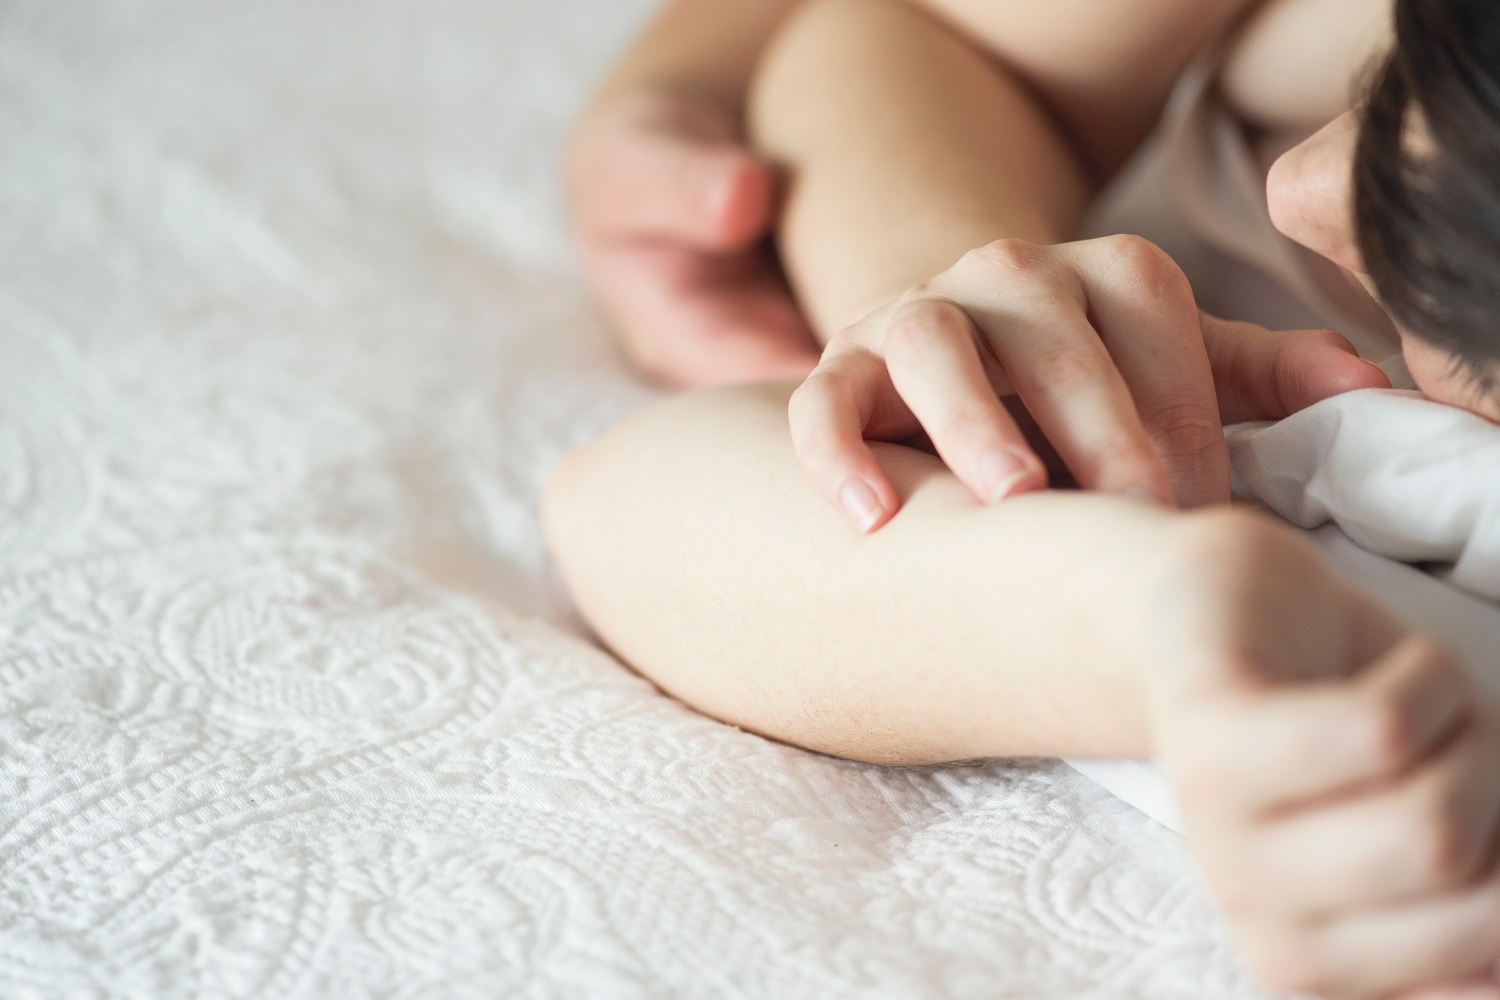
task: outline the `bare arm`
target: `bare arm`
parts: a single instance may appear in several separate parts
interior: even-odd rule
[[[1439,650],[1406,636],[1389,616],[1330,575],[1299,539],[1266,523],[1227,512],[1181,516],[1100,494],[1043,494],[985,507],[930,455],[885,444],[872,452],[906,505],[878,536],[850,532],[808,489],[787,442],[786,387],[757,387],[681,397],[636,417],[564,463],[547,491],[547,534],[584,613],[616,651],[669,691],[713,715],[804,746],[888,764],[1004,754],[1160,752],[1182,791],[1191,842],[1237,925],[1251,968],[1274,986],[1352,997],[1384,996],[1413,983],[1461,980],[1492,968],[1500,913],[1500,880],[1473,884],[1496,825],[1495,724],[1470,715],[1471,694]],[[1273,356],[1239,342],[1229,369],[1260,368],[1245,386],[1265,390]],[[934,115],[945,111],[942,87],[924,92]],[[860,263],[866,247],[833,247]]]
[[[916,284],[946,270],[966,252],[1003,236],[1053,244],[1069,237],[1087,203],[1093,186],[1075,151],[1017,77],[929,15],[900,0],[819,0],[805,9],[769,53],[752,94],[750,121],[754,141],[785,169],[793,182],[779,232],[785,263],[817,333],[824,339]]]
[[[1448,657],[1331,575],[1307,543],[1265,520],[1227,512],[1180,515],[1096,494],[1044,494],[984,507],[928,455],[895,445],[879,453],[909,501],[893,522],[874,537],[853,533],[807,489],[786,438],[786,385],[715,390],[676,398],[631,419],[564,463],[549,488],[544,509],[549,538],[582,610],[614,649],[672,694],[725,721],[808,748],[882,764],[928,763],[1004,754],[1158,755],[1178,785],[1191,845],[1236,930],[1249,969],[1278,990],[1366,1000],[1425,982],[1483,984],[1497,956],[1500,880],[1489,865],[1500,800],[1500,728]],[[1459,996],[1443,989],[1399,994],[1402,1000]],[[1496,1000],[1494,986],[1460,995]]]
[[[1212,359],[1235,353],[1204,345],[1207,336],[1241,337],[1244,328],[1205,330],[1186,279],[1165,253],[1141,240],[1126,238],[1067,244],[1096,185],[1086,151],[1115,149],[1128,104],[1129,143],[1137,142],[1194,43],[1232,13],[1236,4],[1102,2],[1085,18],[1076,5],[975,4],[995,16],[966,24],[967,34],[905,0],[812,0],[792,17],[766,54],[751,95],[753,137],[792,179],[779,234],[784,261],[816,331],[828,342],[819,367],[793,399],[791,427],[804,468],[818,491],[863,531],[879,530],[902,502],[865,442],[900,441],[925,431],[944,461],[977,497],[991,503],[1046,486],[1045,450],[1010,414],[1022,408],[1081,487],[1191,506],[1228,500],[1228,461]],[[1307,385],[1347,387],[1387,384],[1334,338],[1297,377]],[[1073,119],[1114,123],[1115,131],[1072,130],[1052,105],[1113,88],[1103,110]],[[1068,56],[1057,35],[1070,23],[1088,20],[1082,56]],[[1013,52],[1002,59],[980,36],[1007,32]],[[1119,51],[1099,48],[1116,38]]]
[[[1090,196],[1151,130],[1170,86],[1195,50],[1242,7],[1245,0],[1063,0],[1057,3],[981,0],[820,0],[801,12],[762,68],[751,102],[752,136],[797,179],[782,229],[782,249],[816,329],[825,337],[953,263],[967,251],[1002,237],[1052,244],[1071,238]]]
[[[646,87],[670,89],[697,97],[705,97],[736,109],[741,108],[754,67],[771,36],[801,0],[672,0],[620,60],[598,92],[600,97],[607,97],[622,90]]]
[[[551,544],[584,614],[617,652],[673,694],[716,717],[783,740],[842,756],[884,763],[920,763],[1000,755],[1145,753],[1143,656],[1132,638],[1145,609],[1137,599],[1166,552],[1175,518],[1151,507],[1096,495],[1043,494],[999,507],[980,506],[933,457],[908,448],[884,445],[879,454],[909,502],[889,529],[871,537],[854,533],[808,489],[791,450],[786,424],[787,384],[707,391],[676,398],[622,424],[564,463],[548,490],[546,517]]]

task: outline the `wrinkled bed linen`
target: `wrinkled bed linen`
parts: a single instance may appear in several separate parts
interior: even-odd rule
[[[930,772],[853,765],[782,746],[696,716],[588,644],[551,569],[536,521],[536,494],[557,456],[652,397],[610,351],[574,269],[557,187],[555,145],[590,84],[647,11],[647,1],[369,0],[0,0],[0,995],[11,997],[794,997],[1251,998],[1176,837],[1057,763],[998,764]]]
[[[1484,597],[1500,600],[1500,427],[1472,413],[1426,400],[1418,392],[1363,390],[1323,401],[1277,423],[1238,426],[1228,433],[1237,492],[1260,499],[1291,523],[1310,530],[1332,521],[1363,548],[1404,562],[1445,564],[1436,568],[1449,582]]]

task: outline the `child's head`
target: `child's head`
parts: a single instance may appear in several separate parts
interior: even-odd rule
[[[1404,355],[1418,384],[1429,396],[1500,420],[1500,7],[1492,0],[1398,0],[1395,10],[1396,46],[1377,74],[1364,104],[1291,152],[1273,170],[1267,187],[1274,218],[1285,233],[1363,276],[1401,329]]]

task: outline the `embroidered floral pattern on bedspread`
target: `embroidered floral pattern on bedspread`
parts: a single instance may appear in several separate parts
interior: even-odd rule
[[[630,996],[1249,997],[1175,837],[1059,765],[984,766],[923,773],[857,766],[784,747],[700,718],[583,641],[549,569],[533,506],[555,457],[649,396],[614,359],[573,273],[556,191],[554,145],[587,86],[650,4],[592,2],[269,0],[0,1],[0,952],[0,996]]]

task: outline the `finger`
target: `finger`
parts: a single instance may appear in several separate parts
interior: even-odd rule
[[[770,167],[733,142],[700,139],[653,127],[622,128],[598,142],[574,183],[578,216],[585,235],[597,239],[657,239],[677,241],[702,250],[724,252],[748,248],[768,233],[775,210],[775,183]]]
[[[1229,501],[1230,462],[1216,400],[1212,371],[1202,338],[1197,307],[1188,281],[1172,259],[1155,245],[1139,237],[1121,236],[1068,246],[1077,267],[1086,275],[1090,316],[1128,389],[1152,447],[1164,463],[1178,502],[1185,508]]]
[[[1372,912],[1362,911],[1312,930],[1309,935],[1319,974],[1313,976],[1318,992],[1377,997],[1435,982],[1480,978],[1494,967],[1500,948],[1500,882],[1493,876],[1479,886],[1430,901]]]
[[[1352,683],[1279,686],[1263,693],[1241,692],[1216,712],[1210,708],[1198,712],[1200,727],[1232,726],[1240,735],[1235,745],[1254,746],[1255,752],[1212,762],[1215,780],[1235,788],[1233,797],[1216,796],[1242,816],[1284,812],[1402,776],[1444,744],[1473,713],[1477,693],[1448,652],[1422,636],[1408,636],[1369,667]]]
[[[981,502],[993,503],[1015,494],[1046,488],[1047,472],[996,395],[988,379],[976,347],[976,332],[967,315],[954,303],[939,299],[918,299],[897,308],[888,324],[882,344],[892,383],[931,440],[940,457]]]
[[[1262,873],[1260,892],[1296,901],[1307,911],[1324,913],[1403,903],[1470,884],[1491,856],[1500,804],[1500,773],[1494,766],[1498,745],[1490,726],[1470,725],[1437,757],[1388,790],[1310,809],[1264,827],[1250,852],[1249,867]]]
[[[1028,295],[1022,288],[1018,304],[1013,279],[1016,268],[1012,265],[986,284],[1007,290],[1004,298],[977,301],[969,311],[1029,411],[1083,489],[1133,496],[1170,506],[1175,503],[1165,468],[1151,446],[1127,388],[1102,342],[1079,307],[1058,300],[1054,289],[1043,295]]]
[[[1329,330],[1269,331],[1252,324],[1226,321],[1203,313],[1201,320],[1203,337],[1214,376],[1221,417],[1226,424],[1252,420],[1280,419],[1332,396],[1362,388],[1390,388],[1389,380],[1378,367],[1359,358],[1347,340]]]
[[[733,257],[710,257],[675,245],[624,243],[588,247],[588,259],[598,290],[622,331],[621,341],[635,366],[669,385],[700,386],[806,377],[819,362],[818,346],[787,284],[768,252],[749,251]]]
[[[888,521],[900,507],[900,497],[864,439],[880,410],[901,406],[882,359],[861,346],[831,347],[818,367],[790,398],[789,419],[795,452],[802,467],[817,491],[861,532],[870,533]],[[909,435],[919,429],[908,413]]]

